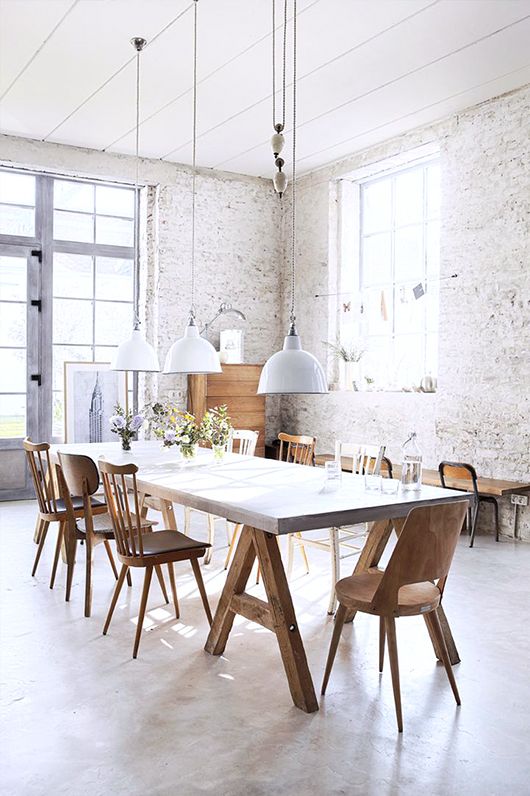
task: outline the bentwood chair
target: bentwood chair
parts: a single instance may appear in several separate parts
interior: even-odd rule
[[[98,469],[93,460],[88,456],[58,452],[60,465],[56,468],[60,491],[66,510],[67,518],[64,529],[64,538],[67,570],[65,600],[70,600],[78,541],[85,544],[85,593],[84,614],[86,618],[91,615],[92,595],[92,561],[94,548],[99,544],[103,544],[107,553],[115,579],[119,578],[110,543],[114,538],[112,521],[105,504],[105,513],[94,514],[91,503],[92,497],[98,488],[100,482]],[[74,502],[81,502],[83,511],[82,518],[78,518],[74,509]],[[146,533],[151,527],[151,523],[143,519],[142,523]]]
[[[100,459],[99,468],[102,475],[106,498],[114,529],[118,557],[122,565],[103,630],[103,636],[107,633],[124,580],[130,568],[145,568],[145,574],[132,658],[137,658],[153,569],[167,563],[175,609],[176,619],[180,616],[178,599],[173,565],[175,561],[189,560],[191,564],[209,624],[212,624],[212,617],[198,561],[205,553],[208,544],[194,540],[175,530],[162,530],[145,533],[140,520],[140,503],[136,480],[137,466],[133,464],[115,465]],[[132,512],[129,504],[128,491],[132,492],[133,508]]]
[[[339,602],[321,692],[325,693],[346,615],[350,611],[359,611],[380,616],[379,671],[383,672],[385,643],[387,639],[398,729],[401,733],[403,729],[395,619],[399,617],[422,615],[440,653],[457,705],[460,705],[460,699],[436,609],[440,605],[455,549],[467,509],[467,499],[447,504],[414,508],[409,513],[385,571],[371,571],[355,574],[337,582],[336,591]]]
[[[28,437],[22,442],[32,479],[39,508],[35,538],[38,545],[32,571],[32,577],[36,574],[37,569],[51,521],[59,523],[58,533],[50,581],[50,589],[54,586],[57,567],[64,534],[64,529],[67,522],[67,509],[64,499],[58,496],[54,475],[54,469],[50,459],[49,451],[50,447],[49,443],[34,443]],[[106,513],[107,509],[103,501],[97,499],[91,494],[90,503],[91,510],[94,515]],[[83,498],[73,497],[71,501],[74,514],[76,518],[82,518],[84,514]]]
[[[473,495],[474,499],[469,505],[467,516],[467,525],[470,536],[470,542],[469,547],[473,547],[478,518],[479,507],[481,503],[493,504],[495,522],[496,536],[496,541],[499,542],[499,512],[498,503],[495,497],[487,495],[481,495],[478,490],[477,475],[475,469],[471,464],[442,461],[439,466],[440,479],[442,487],[449,489],[461,489],[461,486],[453,487],[447,484],[446,479],[455,479],[467,481],[472,488],[470,491]]]
[[[220,520],[225,521],[229,549],[227,559],[228,563],[233,547],[233,543],[241,526],[236,526],[231,536],[230,533],[230,524],[224,518],[190,507],[184,507],[184,532],[189,536],[191,518],[192,512],[207,517],[208,535],[208,541],[209,545],[204,560],[204,564],[209,564],[212,559],[215,530],[215,523]],[[230,453],[234,452],[245,456],[254,456],[258,438],[258,432],[252,430],[240,429],[234,429],[227,445],[227,452]],[[227,565],[225,561],[225,570]]]
[[[288,535],[288,577],[292,572],[294,557],[294,550],[297,545],[302,553],[306,567],[306,571],[309,572],[308,560],[304,550],[306,546],[315,548],[331,553],[331,585],[328,609],[328,614],[333,614],[336,607],[335,584],[340,578],[340,572],[341,560],[360,554],[363,545],[351,543],[355,540],[363,538],[367,531],[366,524],[330,528],[328,538],[314,539],[303,537],[300,533]],[[381,466],[386,447],[337,441],[335,447],[335,461],[342,465],[345,459],[348,463],[347,469],[358,475],[370,474],[379,475],[381,471]]]

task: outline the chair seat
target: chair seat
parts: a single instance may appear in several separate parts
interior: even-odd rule
[[[72,495],[71,500],[74,511],[83,509],[83,497],[73,497]],[[92,497],[91,500],[91,506],[94,510],[94,508],[99,508],[105,506],[105,502]],[[66,507],[65,503],[63,499],[57,499],[56,502],[58,512],[66,512]]]
[[[142,535],[142,539],[144,555],[155,555],[186,550],[209,548],[210,544],[200,541],[194,540],[184,534],[174,530],[162,530]]]
[[[371,604],[376,591],[380,584],[384,573],[380,572],[358,574],[339,580],[336,585],[336,594],[339,602],[348,608],[374,614],[378,614]],[[429,581],[402,586],[399,591],[398,598],[398,615],[406,616],[426,613],[433,610],[440,604],[440,593],[437,587]]]
[[[93,515],[92,520],[93,528],[95,533],[102,535],[110,539],[114,539],[114,533],[111,516],[107,513],[103,514]],[[77,529],[82,534],[86,534],[86,528],[85,519],[77,520]],[[147,519],[142,521],[141,525],[142,529],[149,529],[153,523]],[[131,515],[133,523],[136,524],[136,516],[132,514]]]

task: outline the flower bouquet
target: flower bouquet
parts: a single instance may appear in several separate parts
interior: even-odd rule
[[[143,424],[144,420],[143,416],[139,414],[134,414],[130,411],[125,411],[118,402],[114,409],[115,414],[109,418],[110,427],[112,432],[117,434],[121,439],[122,449],[129,452],[131,448],[131,440]]]
[[[196,454],[198,442],[201,438],[201,432],[193,415],[180,409],[170,400],[156,402],[148,408],[148,417],[155,437],[161,440],[164,448],[170,448],[178,445],[184,459],[192,459]]]
[[[232,433],[232,426],[226,405],[221,405],[208,410],[205,414],[200,427],[202,439],[210,443],[214,453],[214,457],[217,462],[222,461]]]

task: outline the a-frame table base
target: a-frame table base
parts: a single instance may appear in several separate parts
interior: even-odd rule
[[[205,647],[210,654],[217,655],[223,654],[236,613],[269,629],[276,635],[288,682],[294,704],[305,712],[310,713],[318,710],[318,704],[283,565],[277,539],[274,534],[244,526],[225,583]],[[267,602],[246,593],[245,590],[256,556],[260,565]]]

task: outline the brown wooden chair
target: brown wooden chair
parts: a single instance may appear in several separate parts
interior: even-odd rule
[[[298,464],[314,466],[315,462],[315,454],[316,438],[308,435],[294,435],[281,432],[277,435],[280,442],[278,454],[278,461],[285,461]]]
[[[179,606],[173,566],[175,561],[189,560],[192,567],[208,621],[211,626],[212,618],[198,560],[205,555],[208,544],[194,540],[175,530],[163,530],[146,533],[141,525],[139,498],[136,479],[137,466],[133,464],[115,465],[100,459],[98,463],[102,477],[108,506],[114,529],[118,557],[122,565],[103,630],[103,636],[107,633],[118,598],[126,575],[130,568],[144,567],[145,575],[132,658],[137,657],[153,569],[167,563],[175,609],[176,617],[179,618]],[[128,486],[132,494],[133,504],[133,512],[129,509]]]
[[[383,671],[385,636],[387,640],[398,727],[399,731],[403,730],[395,621],[395,617],[421,615],[425,617],[428,629],[436,641],[456,702],[460,706],[460,699],[436,609],[440,605],[446,581],[468,504],[467,499],[437,506],[417,507],[410,511],[385,571],[371,571],[355,574],[337,582],[336,591],[339,602],[321,693],[325,693],[346,615],[351,610],[378,615],[380,620],[379,671]]]
[[[469,482],[474,499],[469,505],[467,520],[468,533],[470,534],[470,542],[469,547],[473,547],[478,518],[479,508],[481,503],[485,503],[492,504],[494,509],[496,536],[496,541],[499,542],[499,512],[498,503],[495,497],[487,495],[481,495],[478,490],[477,475],[475,469],[471,464],[442,461],[439,465],[440,480],[443,487],[449,489],[461,489],[461,486],[452,486],[447,483],[447,479],[462,480]]]
[[[34,443],[27,437],[23,442],[29,469],[31,473],[39,509],[35,538],[38,545],[32,571],[32,577],[36,574],[37,569],[47,535],[50,523],[58,522],[59,526],[49,587],[53,589],[64,532],[64,528],[67,522],[67,510],[64,499],[59,497],[53,475],[54,471],[49,452],[50,447],[49,443]],[[91,496],[90,502],[91,510],[94,515],[106,513],[107,509],[104,501]],[[82,518],[84,514],[83,499],[75,496],[71,501],[74,514],[76,518]]]

